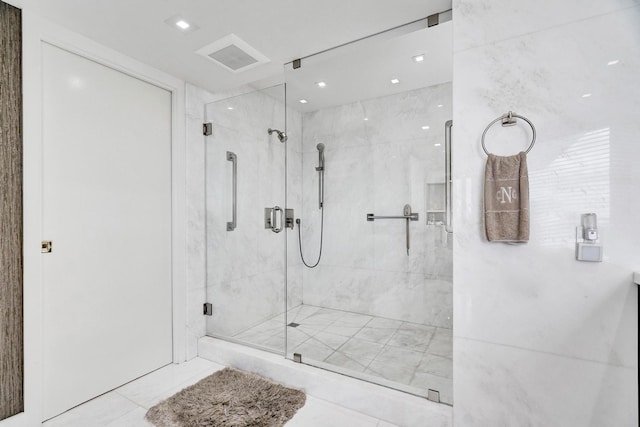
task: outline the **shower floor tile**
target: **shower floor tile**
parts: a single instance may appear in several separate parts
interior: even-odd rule
[[[287,312],[286,323],[296,325],[287,327],[287,356],[291,358],[294,353],[301,354],[305,362],[319,362],[357,373],[364,373],[404,385],[421,389],[430,388],[439,390],[442,396],[451,396],[452,358],[452,329],[432,326],[308,305],[300,305]],[[284,316],[280,314],[237,335],[233,338],[282,353],[284,348]]]

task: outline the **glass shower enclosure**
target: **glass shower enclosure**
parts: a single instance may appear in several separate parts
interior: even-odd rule
[[[208,335],[275,352],[287,358],[452,405],[452,237],[447,219],[445,172],[445,123],[451,118],[452,82],[451,21],[429,28],[421,21],[284,65],[284,84],[221,99],[206,106],[207,121],[212,123],[212,134],[206,137],[207,271],[207,292],[213,314],[207,317]]]

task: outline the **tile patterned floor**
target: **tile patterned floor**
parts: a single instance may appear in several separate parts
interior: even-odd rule
[[[72,409],[44,423],[43,427],[130,427],[153,426],[143,418],[149,408],[179,391],[218,370],[223,369],[221,365],[199,358],[177,365],[168,365],[134,381]],[[387,422],[356,412],[308,395],[306,403],[286,425],[286,427],[351,427],[355,426],[370,427],[398,427]]]
[[[452,404],[452,329],[436,327],[306,305],[301,305],[288,311],[287,322],[299,324],[295,327],[287,326],[288,344],[287,350],[289,357],[294,353],[300,353],[304,359],[326,363],[358,373],[362,373],[423,390],[430,388],[440,391],[442,401]],[[280,315],[239,334],[233,338],[281,351],[284,344],[284,318]]]

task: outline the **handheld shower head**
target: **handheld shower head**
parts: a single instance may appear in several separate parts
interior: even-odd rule
[[[319,158],[318,159],[318,167],[316,167],[316,171],[322,172],[324,171],[324,167],[325,161],[324,156],[325,144],[323,143],[319,143],[316,147],[318,151]]]
[[[268,134],[270,135],[274,132],[276,132],[279,140],[281,141],[279,142],[285,143],[288,139],[288,137],[285,132],[275,129],[268,128]]]

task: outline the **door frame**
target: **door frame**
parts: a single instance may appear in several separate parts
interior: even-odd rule
[[[171,167],[172,231],[172,316],[173,364],[186,361],[186,306],[187,302],[186,273],[187,252],[186,231],[187,224],[186,201],[185,82],[51,22],[38,16],[37,8],[22,0],[2,0],[22,9],[23,21],[23,180],[24,226],[24,280],[25,412],[0,422],[0,427],[29,426],[40,425],[42,420],[43,342],[43,278],[40,248],[43,220],[42,211],[43,181],[42,170],[43,163],[42,142],[42,43],[48,43],[171,92],[171,133]]]

